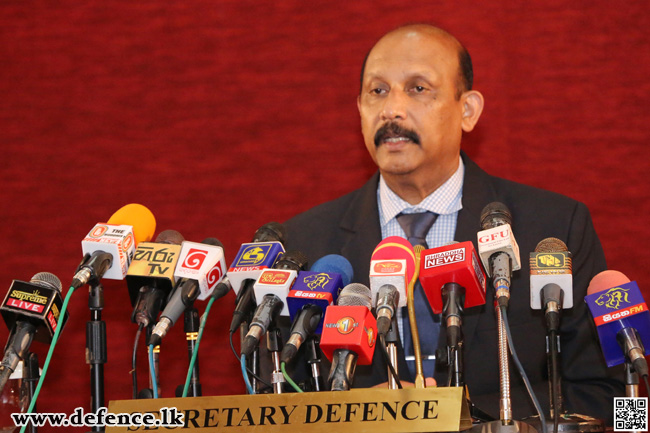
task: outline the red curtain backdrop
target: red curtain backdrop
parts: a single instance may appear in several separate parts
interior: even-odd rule
[[[95,223],[103,221],[124,204],[135,202],[148,206],[157,218],[158,230],[175,229],[194,242],[213,235],[225,244],[228,263],[233,259],[240,243],[249,241],[257,227],[269,221],[279,221],[360,186],[375,169],[362,143],[356,106],[361,60],[378,37],[399,24],[416,21],[436,23],[459,37],[473,56],[476,88],[483,92],[487,105],[476,130],[464,138],[464,148],[487,172],[570,196],[589,205],[611,268],[624,272],[650,295],[650,271],[645,250],[649,246],[648,114],[650,95],[650,18],[647,1],[628,1],[623,8],[609,1],[394,1],[307,2],[295,0],[259,1],[126,2],[110,0],[81,2],[7,1],[0,5],[0,145],[1,149],[0,280],[3,296],[13,279],[27,280],[38,271],[50,271],[68,285],[81,257],[80,241]],[[76,291],[70,305],[70,320],[63,333],[39,402],[39,410],[71,413],[76,406],[89,407],[89,373],[84,357],[87,290]],[[124,282],[106,282],[104,318],[108,324],[107,400],[131,398],[130,357],[136,326],[130,322],[131,309]],[[227,348],[227,331],[235,296],[229,295],[213,307],[200,356],[204,394],[243,394],[244,388],[236,361]],[[186,354],[182,326],[176,326],[163,343],[161,358],[163,396],[172,397],[174,388],[185,380]],[[146,361],[140,352],[140,387],[145,385]],[[33,343],[42,363],[48,347]],[[0,340],[4,345],[8,331],[0,329]]]

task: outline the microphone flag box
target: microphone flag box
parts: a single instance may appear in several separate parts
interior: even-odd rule
[[[162,290],[168,295],[172,290],[175,284],[174,272],[176,268],[181,249],[181,245],[151,242],[141,242],[136,249],[133,259],[127,273],[126,278],[127,286],[132,306],[135,306],[140,288],[147,285],[155,287]]]
[[[567,296],[567,288],[573,288],[572,267],[572,260],[569,251],[558,251],[556,252],[530,252],[530,301],[531,309],[542,309],[542,301],[540,291],[545,285],[553,283],[564,289],[563,303],[562,308],[567,309],[573,307],[573,296]]]
[[[244,280],[249,279],[257,280],[264,269],[271,268],[279,256],[285,252],[282,243],[276,241],[272,242],[268,242],[246,243],[242,244],[232,264],[228,270],[228,279],[230,280],[234,293],[238,294]]]
[[[266,294],[271,294],[275,295],[282,300],[283,307],[280,313],[281,316],[289,316],[289,312],[286,300],[292,286],[295,282],[298,271],[293,270],[279,269],[264,269],[255,283],[253,287],[256,301],[258,305]]]
[[[198,297],[199,300],[204,300],[211,294],[215,287],[224,276],[226,267],[224,253],[222,248],[218,246],[187,241],[183,241],[181,247],[178,263],[174,272],[175,279],[186,278],[196,280],[199,284],[200,293]]]
[[[301,309],[307,305],[315,305],[321,308],[322,311],[326,311],[327,307],[335,303],[343,286],[342,278],[340,274],[336,273],[305,271],[300,271],[294,284],[287,298],[287,303],[291,320],[293,321]],[[321,334],[324,317],[323,313],[319,324],[315,331],[315,334]]]
[[[506,252],[512,259],[512,271],[521,269],[521,265],[519,249],[518,245],[512,233],[511,227],[508,223],[502,225],[478,232],[477,236],[479,253],[484,267],[489,277],[489,259],[492,254],[499,252]]]
[[[622,364],[625,360],[625,356],[617,340],[617,333],[624,328],[633,328],[637,330],[644,346],[644,355],[650,355],[650,313],[636,282],[631,282],[586,296],[585,300],[590,310],[596,324],[602,350],[608,367]]]
[[[84,255],[93,253],[97,251],[103,251],[113,255],[113,263],[103,277],[109,279],[120,280],[124,279],[134,254],[135,250],[135,244],[132,225],[123,225],[101,224],[95,225],[82,241],[82,252]]]
[[[373,303],[375,303],[378,291],[380,287],[387,284],[391,284],[397,288],[406,288],[410,281],[407,272],[407,261],[404,259],[383,259],[381,260],[371,260],[369,277]],[[406,297],[404,292],[400,290],[400,294],[399,298],[398,307],[402,307],[406,306]]]
[[[468,308],[485,304],[486,280],[485,273],[480,263],[475,249],[471,241],[465,241],[423,251],[420,265],[421,269],[419,279],[434,313],[441,314],[443,309],[441,289],[445,283],[456,283],[466,289],[464,307]],[[472,290],[475,286],[480,289]]]
[[[342,306],[334,305],[327,308],[325,315],[320,345],[321,350],[331,362],[333,354],[336,349],[347,349],[355,352],[358,356],[357,365],[371,365],[377,336],[377,329],[376,320],[371,311],[366,306]]]
[[[60,291],[34,284],[14,279],[0,307],[0,312],[8,328],[12,329],[18,320],[28,321],[36,326],[35,340],[46,344],[50,343],[60,321],[60,313],[63,303]],[[69,317],[67,311],[63,320],[63,326]]]

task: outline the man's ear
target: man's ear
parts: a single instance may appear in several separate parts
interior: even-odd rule
[[[461,124],[463,131],[468,132],[472,131],[478,120],[482,112],[484,105],[484,99],[481,93],[475,90],[471,90],[463,93],[461,97],[463,104],[463,111]]]

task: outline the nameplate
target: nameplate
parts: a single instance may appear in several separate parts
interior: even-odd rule
[[[111,401],[107,411],[112,414],[150,413],[157,419],[165,418],[169,422],[169,408],[176,408],[172,411],[183,416],[182,426],[155,426],[107,427],[107,433],[156,431],[197,432],[250,432],[254,431],[275,432],[298,431],[305,433],[315,432],[342,433],[373,432],[434,432],[466,430],[472,426],[468,408],[462,388],[437,388],[392,390],[371,388],[337,392],[322,392],[202,397]]]

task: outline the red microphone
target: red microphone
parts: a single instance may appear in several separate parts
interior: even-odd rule
[[[396,236],[386,238],[379,243],[372,254],[371,259],[369,280],[377,316],[377,327],[380,335],[385,335],[388,331],[397,307],[406,307],[407,296],[406,289],[415,271],[415,254],[412,246],[406,239]]]
[[[481,265],[476,251],[471,241],[465,241],[423,251],[420,269],[419,279],[434,313],[439,314],[443,312],[444,305],[441,294],[441,290],[447,283],[456,283],[465,289],[465,298],[462,307],[467,308],[485,304],[486,280],[485,272]]]
[[[455,243],[441,247],[425,250],[422,254],[419,277],[421,284],[434,313],[441,314],[446,327],[448,361],[452,367],[448,379],[448,386],[464,386],[462,346],[462,316],[464,309],[479,305],[485,304],[486,278],[485,273],[481,266],[472,242],[468,241],[460,243]]]
[[[371,306],[371,290],[362,284],[353,283],[343,288],[339,296],[337,305],[328,307],[325,314],[320,346],[322,352],[332,364],[328,381],[331,391],[342,391],[350,389],[357,363],[361,365],[371,365],[375,347],[377,332],[377,323],[370,310]]]

